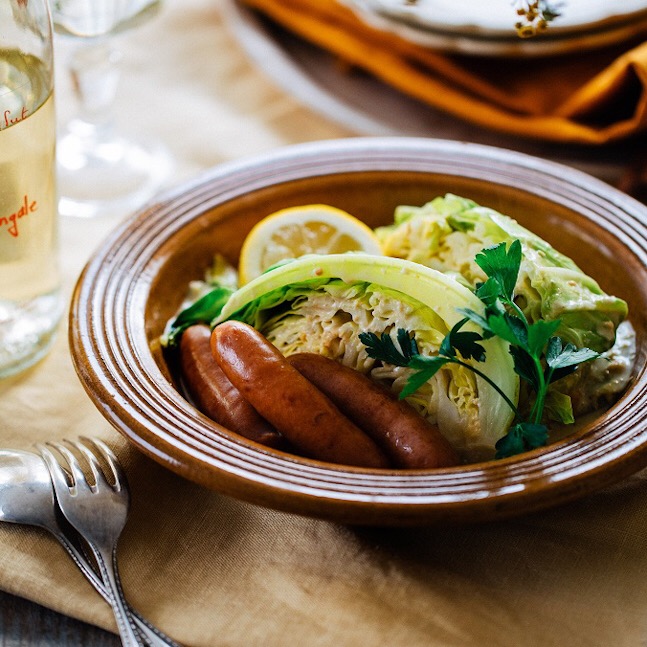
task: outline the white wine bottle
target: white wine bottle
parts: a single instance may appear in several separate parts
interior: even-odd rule
[[[44,356],[55,337],[62,311],[58,262],[58,222],[55,168],[55,121],[53,91],[52,30],[47,0],[0,0],[0,378],[22,371]]]

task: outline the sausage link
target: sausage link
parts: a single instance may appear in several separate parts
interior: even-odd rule
[[[281,353],[254,328],[238,321],[226,321],[212,330],[211,347],[213,355],[227,377],[242,394],[245,399],[304,455],[324,461],[342,464],[366,467],[388,467],[388,461],[383,453],[369,437],[339,411],[337,407],[310,382],[288,363]]]
[[[184,386],[197,408],[216,422],[248,439],[270,447],[281,448],[285,440],[256,411],[226,377],[212,356],[210,345],[211,331],[207,325],[193,325],[183,332],[180,343],[180,362]]]
[[[309,353],[300,353],[288,357],[288,362],[333,401],[340,410],[368,434],[385,452],[396,467],[419,469],[453,466],[459,464],[459,456],[437,428],[426,420],[408,403],[397,399],[395,395],[363,374],[336,361],[320,355]]]

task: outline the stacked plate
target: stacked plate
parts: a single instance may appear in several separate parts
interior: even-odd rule
[[[647,34],[647,0],[562,0],[551,3],[560,13],[546,31],[535,37],[522,39],[517,35],[514,25],[519,19],[515,7],[521,3],[510,0],[396,0],[341,0],[369,25],[395,34],[417,44],[450,52],[483,56],[547,56],[594,49],[617,43]]]

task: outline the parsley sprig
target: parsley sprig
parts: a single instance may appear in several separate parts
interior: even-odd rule
[[[497,391],[515,414],[513,426],[496,444],[496,458],[503,458],[545,445],[548,437],[548,428],[542,421],[549,385],[573,373],[580,364],[598,357],[598,353],[588,348],[579,348],[555,335],[561,320],[530,322],[515,301],[515,291],[522,260],[521,242],[515,239],[506,250],[505,242],[483,250],[474,259],[488,279],[476,287],[476,295],[484,305],[484,312],[478,313],[468,308],[458,310],[464,316],[445,336],[436,356],[423,356],[419,352],[415,337],[405,329],[399,329],[396,335],[397,347],[389,334],[360,333],[359,337],[371,358],[393,365],[414,369],[400,395],[402,399],[411,395],[436,374],[441,367],[449,363],[458,364],[476,373]],[[519,410],[498,385],[469,361],[485,362],[486,350],[480,342],[496,336],[509,343],[515,372],[527,383],[534,394],[534,401],[528,415],[524,418]],[[469,321],[477,324],[483,332],[462,330]]]

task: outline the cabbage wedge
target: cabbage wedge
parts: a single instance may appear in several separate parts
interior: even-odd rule
[[[269,270],[233,293],[212,325],[229,319],[244,321],[260,331],[286,356],[299,352],[313,352],[330,357],[366,374],[399,393],[413,369],[385,365],[369,357],[358,335],[363,332],[387,333],[395,340],[399,327],[414,332],[421,355],[436,355],[443,339],[452,327],[463,318],[458,308],[482,310],[483,305],[473,292],[452,278],[437,271],[406,260],[357,253],[305,256]],[[498,439],[506,434],[514,414],[500,395],[484,380],[467,368],[454,364],[447,364],[407,400],[424,416],[437,426],[455,448],[469,458],[487,456]],[[519,382],[506,342],[494,337],[482,343],[486,350],[486,361],[478,363],[479,369],[498,385],[513,403],[518,401]]]
[[[522,243],[523,259],[515,292],[526,317],[531,321],[560,319],[561,324],[557,334],[579,348],[587,347],[598,352],[605,352],[613,346],[618,325],[627,317],[627,304],[621,299],[605,294],[596,281],[589,277],[570,259],[557,251],[540,237],[521,226],[513,219],[465,198],[450,194],[438,197],[421,207],[401,206],[396,209],[393,224],[376,230],[385,254],[414,261],[443,272],[455,273],[468,285],[474,286],[486,278],[474,260],[477,254],[484,248],[504,242],[509,245],[516,238]]]

